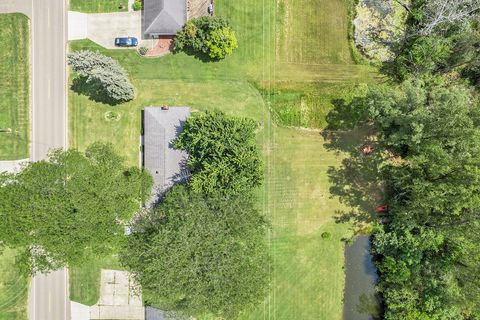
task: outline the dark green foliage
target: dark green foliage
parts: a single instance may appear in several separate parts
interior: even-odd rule
[[[479,270],[480,252],[477,248],[480,231],[479,215],[480,199],[480,118],[478,103],[466,89],[451,84],[430,88],[419,82],[403,84],[398,90],[390,89],[373,90],[363,102],[368,119],[376,128],[378,140],[376,153],[384,155],[381,173],[387,185],[388,223],[375,234],[373,248],[379,259],[377,264],[380,274],[378,288],[385,302],[385,319],[474,319],[480,312],[480,294],[472,285]]]
[[[323,232],[321,235],[322,239],[326,239],[327,240],[331,238],[331,233],[329,232]]]
[[[141,285],[144,298],[148,304],[165,308],[172,308],[194,315],[211,314],[229,319],[233,319],[243,310],[261,301],[265,294],[268,276],[268,258],[265,237],[266,225],[265,218],[258,211],[255,204],[256,199],[250,195],[220,196],[205,196],[181,185],[169,190],[160,206],[137,223],[121,256],[122,263],[133,271],[137,281]]]
[[[71,53],[68,56],[68,63],[79,76],[74,82],[73,88],[90,95],[91,98],[98,101],[113,104],[129,101],[133,99],[135,95],[134,87],[128,79],[128,75],[118,62],[109,57],[103,55],[97,52],[84,50]]]
[[[175,147],[187,151],[189,155],[188,166],[193,175],[190,182],[191,188],[196,191],[208,194],[218,193],[223,194],[236,194],[248,191],[260,185],[262,180],[262,163],[255,139],[255,131],[259,125],[251,119],[230,117],[219,111],[198,114],[188,119],[179,137],[175,143]]]
[[[478,76],[478,60],[480,45],[479,27],[478,23],[480,3],[475,0],[460,0],[456,1],[440,0],[413,0],[410,9],[407,24],[406,36],[403,41],[396,46],[396,56],[394,60],[384,66],[384,70],[393,78],[399,81],[403,81],[407,79],[428,76],[434,74],[447,74],[453,72],[458,72],[470,79],[476,84]]]
[[[122,160],[114,151],[111,145],[97,143],[90,146],[84,154],[76,150],[55,150],[46,161],[31,163],[18,174],[5,174],[0,176],[0,242],[11,247],[21,247],[27,250],[22,262],[34,271],[48,271],[65,265],[78,264],[89,259],[89,255],[99,255],[111,253],[123,239],[124,223],[128,223],[144,198],[148,196],[152,183],[151,176],[134,167],[126,169]]]
[[[214,60],[219,60],[234,52],[232,51],[238,47],[236,36],[227,20],[220,17],[202,17],[189,20],[185,25],[182,30],[177,33],[174,42],[175,49],[182,51],[192,51],[195,53],[203,54]]]

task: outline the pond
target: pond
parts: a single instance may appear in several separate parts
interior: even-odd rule
[[[352,245],[346,245],[345,251],[346,265],[346,279],[344,297],[344,320],[375,320],[381,318],[381,311],[380,302],[375,292],[375,284],[377,280],[377,274],[370,251],[371,245],[369,236],[357,236]]]

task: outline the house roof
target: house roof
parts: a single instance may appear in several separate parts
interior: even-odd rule
[[[187,153],[181,150],[174,149],[172,143],[179,135],[186,120],[190,114],[189,107],[171,107],[167,110],[163,110],[159,107],[146,107],[144,110],[144,143],[143,153],[144,167],[149,171],[153,178],[154,182],[155,194],[160,195],[177,182],[183,181],[189,174],[186,168]]]
[[[187,19],[186,0],[144,0],[144,26],[145,34],[170,35],[175,35],[184,25]]]

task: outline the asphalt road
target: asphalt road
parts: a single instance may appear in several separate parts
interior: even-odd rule
[[[65,148],[67,144],[67,114],[66,101],[67,97],[66,84],[66,65],[67,27],[67,15],[66,0],[32,0],[32,37],[33,57],[32,62],[33,76],[32,100],[32,115],[31,160],[37,161],[45,158],[50,148]]]
[[[53,148],[67,148],[67,92],[66,59],[67,37],[67,0],[30,0],[32,8],[31,14],[32,50],[32,96],[31,161],[38,161],[46,158],[49,150]],[[29,292],[29,320],[70,320],[70,304],[68,292],[68,272],[66,268],[46,275],[36,275],[32,280]]]
[[[32,104],[31,125],[31,152],[30,157],[32,161],[38,161],[46,158],[48,151],[52,148],[67,148],[67,99],[66,62],[67,30],[67,15],[66,0],[0,0],[0,13],[20,12],[25,14],[30,18],[31,32],[31,99]],[[70,320],[70,302],[68,296],[68,273],[66,268],[46,275],[36,275],[32,280],[29,291],[29,320]]]
[[[66,269],[62,269],[46,275],[36,275],[32,280],[29,292],[29,320],[70,320],[70,302],[68,299],[68,280],[67,275],[68,273]]]

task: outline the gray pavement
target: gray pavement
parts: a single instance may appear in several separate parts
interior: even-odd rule
[[[66,0],[0,0],[0,13],[7,13],[18,12],[26,14],[30,18],[31,36],[31,114],[31,151],[30,156],[32,161],[44,160],[51,148],[67,147],[67,100],[66,61],[67,31],[67,19]],[[36,275],[32,280],[29,291],[29,320],[70,320],[70,303],[68,297],[68,273],[66,268],[46,275]]]
[[[32,45],[33,49],[32,62],[32,95],[33,99],[32,112],[32,118],[31,157],[33,161],[44,159],[51,148],[65,148],[67,144],[67,104],[66,57],[67,35],[67,17],[66,0],[33,0],[33,6],[31,18],[32,22]]]
[[[50,148],[67,148],[67,84],[66,61],[67,35],[67,0],[32,0],[31,28],[32,38],[32,113],[31,160],[36,161],[45,159]],[[70,304],[68,290],[68,269],[62,269],[46,275],[37,275],[33,278],[29,292],[29,320],[70,320]]]
[[[66,293],[68,292],[68,273],[66,269],[61,269],[46,275],[36,275],[32,280],[29,292],[29,303],[28,314],[30,320],[70,320],[70,301],[68,301]]]
[[[0,173],[3,172],[8,172],[15,173],[20,171],[23,165],[26,165],[29,161],[29,159],[21,159],[23,160],[4,161],[0,161]]]

